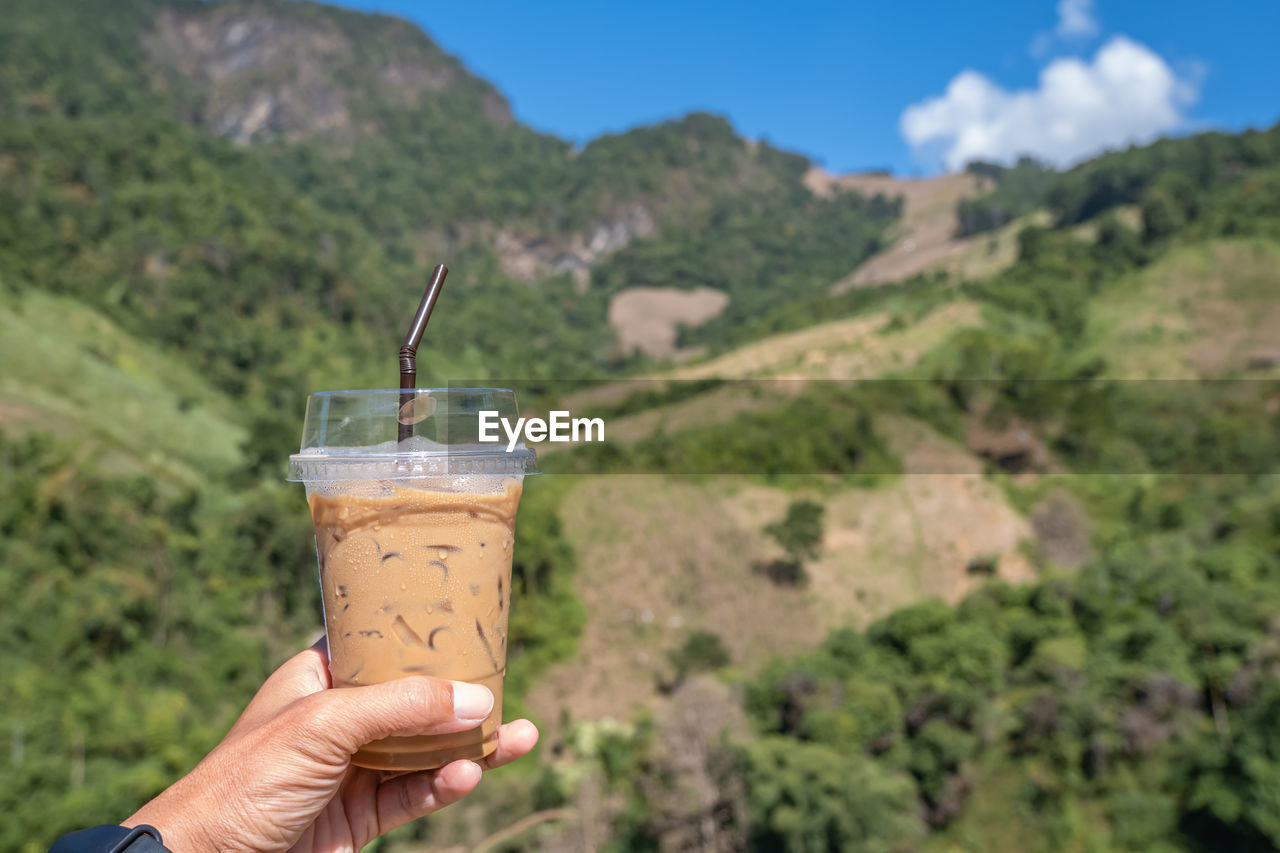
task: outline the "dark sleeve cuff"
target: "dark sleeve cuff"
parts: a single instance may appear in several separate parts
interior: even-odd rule
[[[115,825],[102,825],[67,834],[58,839],[50,848],[49,853],[127,853],[171,853],[162,843],[160,832],[152,826],[142,825],[132,828]]]

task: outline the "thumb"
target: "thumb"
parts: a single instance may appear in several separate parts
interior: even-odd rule
[[[314,645],[291,658],[275,671],[264,683],[230,731],[227,737],[233,737],[250,730],[275,717],[299,698],[327,689],[331,683],[327,665],[327,642],[322,636]]]
[[[299,699],[286,715],[303,741],[301,749],[326,760],[343,763],[362,746],[385,737],[452,733],[475,728],[491,713],[495,702],[491,691],[482,685],[415,676],[373,685],[327,689]]]

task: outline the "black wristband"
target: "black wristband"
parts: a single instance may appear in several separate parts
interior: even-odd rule
[[[115,825],[102,825],[70,833],[61,837],[51,846],[49,853],[127,853],[171,853],[162,843],[160,832],[152,826],[142,825],[132,828]]]

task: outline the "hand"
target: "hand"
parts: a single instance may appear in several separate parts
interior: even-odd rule
[[[539,734],[531,722],[522,719],[500,727],[497,750],[482,762],[456,761],[439,769],[396,776],[350,765],[350,758],[361,746],[384,737],[450,733],[475,727],[492,709],[493,695],[482,686],[412,676],[377,685],[331,690],[324,640],[292,658],[270,676],[225,738],[189,773],[130,817],[123,825],[151,824],[160,830],[166,846],[179,853],[204,853],[214,851],[357,851],[374,838],[461,799],[478,785],[482,770],[504,765],[530,752]]]

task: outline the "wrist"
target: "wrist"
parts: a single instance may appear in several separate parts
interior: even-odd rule
[[[160,831],[153,826],[140,823],[133,826],[115,825],[100,825],[64,835],[51,846],[50,853],[172,853],[163,843]]]
[[[153,800],[120,824],[124,827],[137,828],[145,825],[156,828],[163,838],[166,849],[177,853],[198,853],[214,849],[206,844],[199,827],[180,814],[163,808]]]

